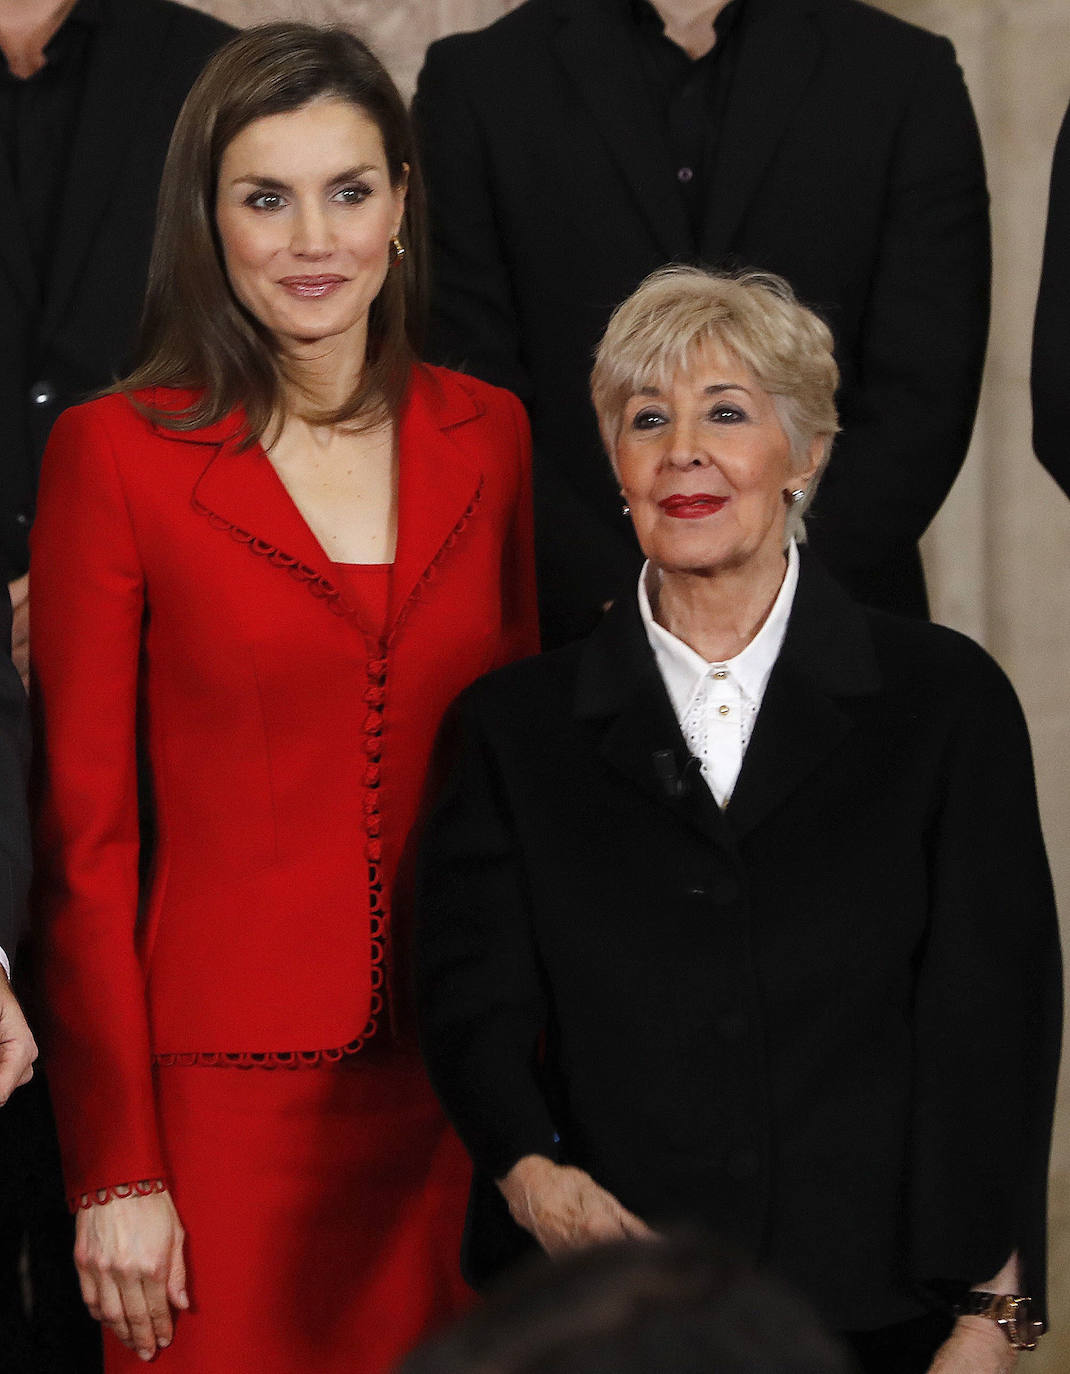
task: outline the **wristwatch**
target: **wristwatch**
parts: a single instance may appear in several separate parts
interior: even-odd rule
[[[1031,1299],[1026,1296],[993,1293],[981,1290],[970,1290],[956,1305],[956,1315],[980,1316],[995,1321],[1002,1330],[1012,1348],[1016,1350],[1031,1350],[1036,1348],[1038,1339],[1047,1330],[1045,1322],[1033,1316]]]

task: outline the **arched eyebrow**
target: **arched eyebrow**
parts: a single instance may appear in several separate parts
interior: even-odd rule
[[[728,391],[739,391],[749,396],[753,393],[743,384],[725,382],[710,384],[703,389],[703,395],[710,396],[716,396]],[[653,385],[649,385],[638,388],[633,394],[636,396],[652,398],[660,398],[663,394],[661,389]]]
[[[266,190],[289,193],[293,188],[289,184],[270,176],[259,176],[254,173],[246,173],[232,179],[232,185],[249,184]],[[366,163],[346,170],[333,177],[326,185],[330,188],[336,188],[368,173],[382,169],[373,164]]]

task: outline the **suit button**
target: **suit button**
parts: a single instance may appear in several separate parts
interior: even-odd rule
[[[53,384],[46,380],[35,382],[30,390],[30,401],[37,406],[44,406],[50,404],[55,398],[55,388]]]
[[[748,1025],[746,1017],[741,1013],[728,1013],[717,1019],[717,1030],[722,1039],[731,1042],[739,1041],[747,1033]]]
[[[726,1165],[726,1169],[730,1177],[738,1181],[742,1181],[753,1178],[758,1174],[761,1163],[760,1157],[756,1151],[751,1149],[740,1149],[729,1156]]]
[[[23,528],[27,527],[30,522],[30,517],[28,512],[24,510],[20,510],[15,513],[14,519],[17,525]]]

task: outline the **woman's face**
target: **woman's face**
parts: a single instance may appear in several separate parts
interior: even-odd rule
[[[615,454],[619,477],[641,547],[650,560],[666,570],[710,573],[783,557],[787,492],[807,485],[817,468],[822,440],[814,440],[808,463],[801,471],[793,466],[789,441],[781,425],[771,395],[762,388],[748,367],[723,350],[710,345],[696,353],[689,368],[673,377],[664,391],[652,386],[628,398]]]
[[[291,112],[264,117],[246,126],[226,147],[220,164],[215,215],[227,274],[235,295],[245,308],[281,342],[306,343],[350,337],[363,350],[368,312],[389,270],[391,238],[398,232],[404,207],[405,187],[392,187],[379,126],[360,108],[338,99],[324,98]]]

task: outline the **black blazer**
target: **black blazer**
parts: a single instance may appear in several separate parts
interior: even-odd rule
[[[924,616],[927,607],[916,545],[957,475],[971,434],[987,334],[990,268],[986,186],[976,123],[950,42],[852,0],[744,0],[737,71],[727,103],[701,242],[695,241],[623,17],[624,0],[530,0],[482,32],[450,36],[430,46],[414,104],[429,186],[434,255],[433,355],[517,391],[530,407],[535,441],[540,593],[550,643],[591,627],[603,603],[634,578],[640,558],[597,435],[587,389],[592,351],[612,310],[649,271],[671,259],[751,266],[780,272],[833,325],[843,380],[840,403],[843,428],[811,520],[813,546],[854,595],[889,609]]]
[[[1036,311],[1032,359],[1033,445],[1038,458],[1066,494],[1070,495],[1070,308],[1070,108],[1058,135],[1052,168],[1049,206],[1042,272]]]
[[[190,86],[208,57],[234,30],[201,12],[164,0],[107,0],[101,25],[93,30],[75,143],[71,149],[55,255],[44,303],[4,160],[0,158],[0,370],[0,563],[6,581],[24,572],[28,565],[27,537],[32,520],[40,458],[52,424],[61,410],[107,385],[130,366],[148,266],[160,176],[174,121]]]
[[[0,595],[0,944],[11,961],[25,924],[31,857],[26,791],[29,754],[29,733],[26,695],[10,658],[11,605],[5,592]]]
[[[837,1328],[868,1328],[907,1319],[932,1300],[929,1285],[983,1282],[1019,1247],[1034,1295],[1043,1290],[1046,1171],[1061,1022],[1058,935],[1025,725],[1011,685],[984,651],[952,630],[861,609],[805,555],[795,605],[731,802],[722,813],[687,753],[632,596],[618,602],[587,641],[491,675],[464,693],[457,707],[458,757],[425,835],[418,882],[420,996],[425,1053],[434,1083],[483,1176],[475,1195],[467,1264],[478,1282],[507,1260],[520,1235],[486,1183],[531,1151],[579,1165],[651,1224],[696,1217],[803,1287]]]

